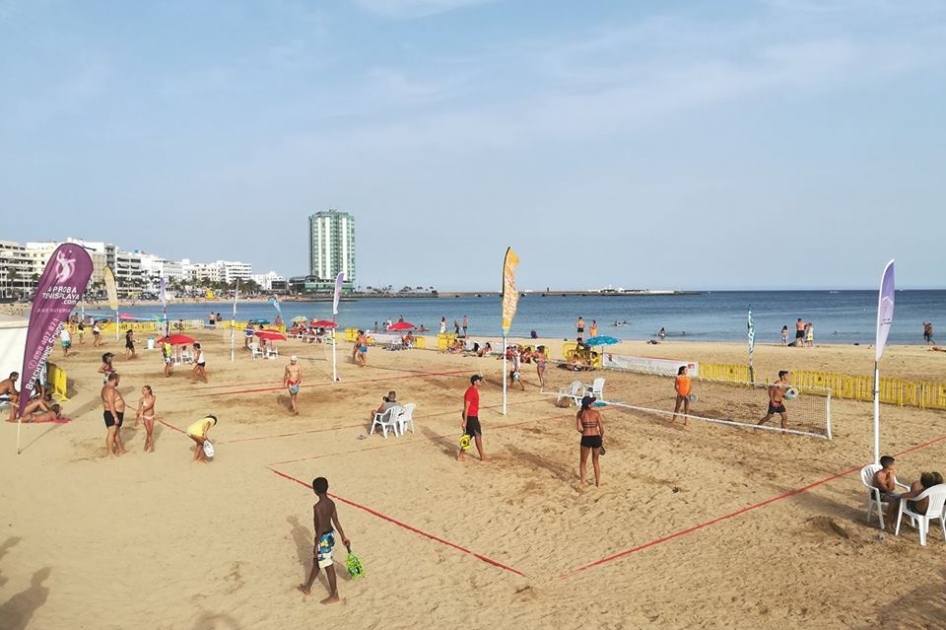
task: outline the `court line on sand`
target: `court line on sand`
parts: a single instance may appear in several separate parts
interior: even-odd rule
[[[471,556],[481,561],[525,578],[525,574],[512,567],[434,535],[381,513],[371,508],[334,494],[329,493],[330,497],[345,504],[358,509],[409,531]],[[276,469],[271,467],[266,467],[278,476],[297,483],[302,486],[311,489],[309,484]]]
[[[793,489],[758,503],[740,509],[728,514],[720,516],[691,527],[637,546],[590,563],[567,571],[559,576],[562,580],[574,574],[624,558],[641,551],[674,540],[724,521],[734,518],[755,510],[808,491],[812,489],[861,470],[864,464],[860,464],[804,486]],[[940,442],[946,441],[946,434],[894,454],[895,458],[919,450]]]

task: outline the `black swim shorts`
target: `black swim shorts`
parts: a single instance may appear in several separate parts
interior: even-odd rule
[[[602,445],[602,439],[600,435],[592,435],[590,436],[582,436],[580,443],[581,447],[586,448],[600,448]]]
[[[795,338],[798,339],[803,339],[804,335],[804,330],[796,330],[796,333]]]
[[[115,419],[111,411],[105,410],[103,414],[105,424],[107,428],[117,425],[120,429],[122,427],[123,421],[124,412],[118,412],[118,419],[116,424]]]
[[[783,403],[774,403],[770,402],[768,408],[768,413],[769,415],[786,413],[786,409]]]
[[[472,438],[482,436],[482,432],[480,423],[478,417],[472,416],[467,417],[466,425],[465,434],[470,436]]]

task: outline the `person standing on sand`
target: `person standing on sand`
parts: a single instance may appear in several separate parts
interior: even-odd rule
[[[585,323],[582,316],[579,316],[575,324],[577,332],[577,337],[583,337],[584,330],[585,326]]]
[[[94,321],[92,326],[93,342],[93,347],[98,347],[101,343],[102,338],[101,333],[101,329],[99,325],[98,321]]]
[[[589,333],[590,337],[593,337],[597,336],[598,327],[597,326],[596,319],[593,319],[590,328]]]
[[[209,383],[209,381],[205,370],[206,364],[205,354],[201,347],[201,343],[194,343],[193,346],[195,351],[194,366],[192,373],[192,379],[195,384],[199,376],[205,383]]]
[[[540,386],[540,391],[545,389],[545,377],[547,358],[544,345],[538,346],[534,355],[533,356],[536,366],[538,379]]]
[[[931,322],[923,322],[923,337],[925,341],[928,345],[932,345],[934,343],[933,338],[933,327]]]
[[[471,384],[464,394],[464,405],[461,414],[462,420],[461,427],[465,434],[469,436],[475,443],[481,461],[486,461],[482,440],[482,431],[480,422],[478,416],[480,397],[479,396],[479,385],[483,380],[482,376],[475,374],[470,379]],[[457,457],[457,461],[463,461],[465,453],[461,447]]]
[[[794,347],[802,347],[804,344],[805,328],[806,324],[800,316],[796,321],[795,326],[796,329]]]
[[[9,421],[13,421],[16,417],[16,412],[18,408],[19,392],[16,388],[16,382],[19,378],[19,372],[11,372],[8,378],[0,382],[0,395],[6,395],[9,397],[10,411]]]
[[[814,339],[813,324],[809,322],[805,326],[805,346],[808,348],[812,348],[814,344]]]
[[[298,356],[292,355],[290,359],[290,364],[285,368],[284,383],[288,390],[290,400],[291,410],[294,415],[298,415],[297,403],[297,396],[300,389],[302,378],[302,373],[301,366],[298,365]]]
[[[781,332],[781,337],[783,345],[787,346],[788,344],[789,330],[787,325],[782,327]]]
[[[603,420],[600,413],[591,407],[596,400],[593,396],[586,396],[582,398],[580,411],[576,415],[576,430],[581,433],[580,448],[580,462],[579,469],[580,479],[579,483],[582,487],[585,482],[588,455],[591,454],[596,486],[600,486],[600,470],[599,457],[602,445],[604,431]]]
[[[445,334],[446,332],[446,327],[447,325],[445,317],[442,317],[440,323],[440,328],[439,333],[441,334]]]
[[[683,422],[684,426],[688,425],[689,406],[690,402],[689,397],[691,389],[691,380],[688,374],[688,370],[687,366],[681,366],[678,370],[678,374],[675,378],[674,386],[676,394],[676,398],[674,412],[670,423],[674,423],[682,404],[683,408]]]
[[[788,416],[784,403],[785,392],[789,386],[789,382],[790,372],[782,370],[778,374],[778,380],[768,387],[768,392],[769,400],[767,414],[756,424],[759,426],[763,425],[776,414],[780,414],[781,426],[782,430],[786,429]]]
[[[107,431],[106,441],[107,457],[119,456],[126,453],[121,438],[121,431],[125,409],[125,402],[118,388],[120,377],[116,372],[108,374],[106,383],[100,394],[104,409],[103,416]]]
[[[329,596],[321,601],[322,604],[336,603],[340,601],[337,590],[337,582],[333,556],[335,543],[335,530],[337,530],[345,547],[350,549],[351,541],[345,535],[339,520],[335,504],[327,495],[329,486],[326,478],[318,477],[312,481],[312,487],[319,500],[313,506],[313,525],[315,534],[314,538],[313,563],[310,573],[306,582],[297,587],[305,595],[311,594],[311,588],[317,577],[320,569],[324,568],[327,576],[329,589]]]
[[[151,387],[145,384],[142,389],[142,395],[139,401],[136,416],[136,427],[139,422],[143,422],[146,430],[146,437],[144,447],[144,452],[154,452],[154,439],[153,434],[155,415],[155,408],[156,398]]]
[[[65,324],[62,328],[60,336],[61,338],[61,345],[63,353],[63,357],[68,357],[69,351],[71,347],[71,334],[69,330],[69,326]]]
[[[363,330],[358,330],[358,336],[355,343],[355,352],[353,357],[356,364],[364,368],[366,365],[368,346],[367,338]]]
[[[468,319],[466,315],[464,315],[462,319],[462,329],[463,337],[466,338],[468,337]]]
[[[130,329],[126,331],[125,338],[126,360],[133,358],[135,358],[136,354],[134,339],[134,331]]]

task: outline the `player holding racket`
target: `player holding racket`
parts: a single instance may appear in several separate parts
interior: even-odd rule
[[[676,393],[676,397],[674,413],[670,423],[674,423],[681,406],[683,406],[683,422],[684,426],[688,426],[688,418],[690,401],[689,397],[691,392],[691,380],[688,374],[688,369],[685,365],[678,368],[678,374],[675,378],[675,382],[674,386]]]
[[[784,404],[786,390],[790,387],[789,380],[790,372],[783,370],[778,372],[778,380],[768,387],[768,393],[769,399],[767,413],[757,424],[759,426],[764,424],[776,414],[780,414],[781,429],[787,429],[787,411]]]
[[[465,439],[461,439],[461,446],[457,457],[457,461],[463,461],[465,452],[469,447],[469,440],[474,440],[481,462],[486,460],[482,442],[482,429],[478,418],[479,404],[479,384],[484,378],[475,373],[470,379],[471,384],[464,394],[464,406],[461,414],[462,420],[461,427],[464,432]]]

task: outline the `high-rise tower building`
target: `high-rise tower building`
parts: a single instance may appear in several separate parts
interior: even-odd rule
[[[320,212],[309,217],[310,265],[309,274],[323,281],[333,281],[340,271],[344,271],[346,284],[353,284],[355,280],[355,229],[354,218],[351,214],[332,209]]]

